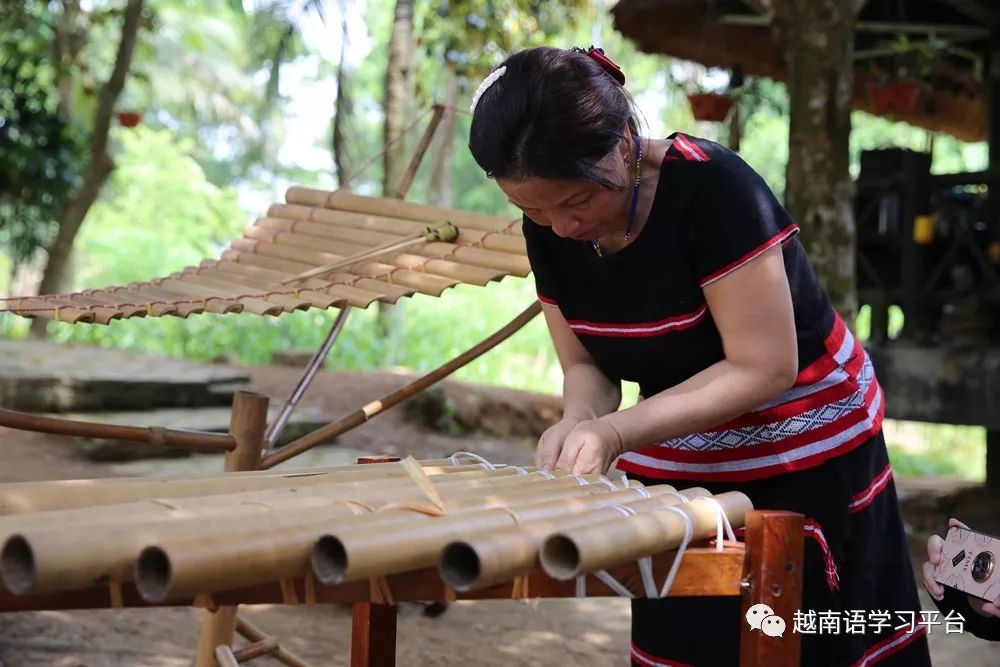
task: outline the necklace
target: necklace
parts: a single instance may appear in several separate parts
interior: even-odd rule
[[[637,206],[641,172],[642,142],[633,131],[632,135],[636,143],[637,150],[635,166],[635,179],[632,192],[630,204],[627,224],[624,236],[626,243],[631,239],[631,231],[635,218]],[[598,256],[603,256],[603,251],[598,241],[590,241],[595,251]]]

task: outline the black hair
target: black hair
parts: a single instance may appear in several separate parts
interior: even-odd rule
[[[592,181],[613,189],[622,189],[593,170],[593,165],[612,151],[628,129],[634,132],[638,126],[633,101],[624,88],[590,56],[578,50],[538,47],[514,53],[501,64],[507,71],[482,94],[475,108],[471,125],[469,147],[477,163],[492,178],[522,179],[528,177]]]

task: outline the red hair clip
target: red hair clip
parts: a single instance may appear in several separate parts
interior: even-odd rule
[[[625,75],[621,68],[605,54],[602,48],[591,46],[585,51],[577,47],[574,50],[584,53],[597,62],[605,72],[609,74],[621,85],[625,85]]]

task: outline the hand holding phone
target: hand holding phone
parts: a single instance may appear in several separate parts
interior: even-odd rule
[[[988,615],[1000,615],[1000,562],[1000,539],[991,535],[974,531],[954,519],[949,523],[950,528],[944,540],[934,538],[927,544],[931,563],[924,564],[925,586],[931,594],[938,598],[943,594],[942,585],[961,591],[982,602],[974,605],[978,612]],[[933,576],[931,582],[926,581],[929,569],[926,565],[933,565]]]

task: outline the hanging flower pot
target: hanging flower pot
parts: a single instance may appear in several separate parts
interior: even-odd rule
[[[903,114],[915,112],[921,99],[921,87],[916,83],[911,81],[894,80],[885,82],[868,82],[867,89],[877,114]]]
[[[734,103],[733,99],[727,95],[714,93],[696,93],[687,95],[695,121],[702,121],[719,122],[725,120]]]
[[[142,118],[141,112],[135,111],[120,111],[116,114],[120,124],[124,127],[129,128],[134,128],[139,124]]]

